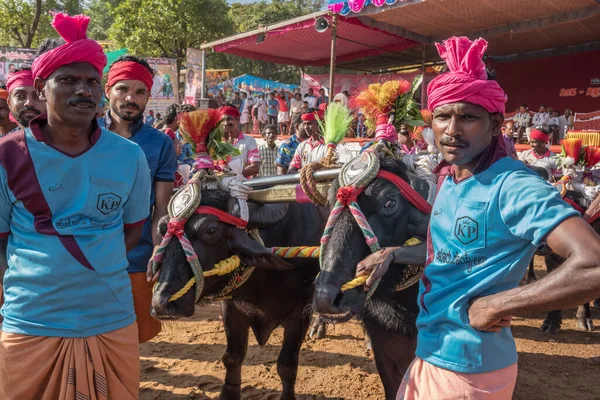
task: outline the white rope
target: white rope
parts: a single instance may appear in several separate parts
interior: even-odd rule
[[[219,181],[222,189],[229,192],[231,197],[236,198],[240,207],[240,218],[248,223],[249,220],[249,211],[247,202],[248,198],[248,194],[252,189],[248,186],[243,184],[243,180],[236,176],[229,177],[225,177]]]

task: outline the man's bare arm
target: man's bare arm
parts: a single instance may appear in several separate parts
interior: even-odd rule
[[[261,162],[253,162],[251,163],[245,167],[242,173],[244,177],[249,178],[259,173],[260,163]]]
[[[162,240],[158,233],[158,224],[161,218],[168,214],[168,204],[173,194],[174,182],[159,182],[161,181],[155,183],[155,204],[152,219],[152,226],[151,230],[153,245],[158,246]]]
[[[277,165],[277,175],[283,175],[287,174],[288,168],[280,165]]]
[[[126,250],[128,252],[134,248],[138,243],[141,237],[143,229],[143,224],[137,224],[124,228],[124,236],[125,240]]]
[[[559,224],[547,237],[547,245],[566,260],[558,269],[535,283],[474,300],[469,311],[471,325],[477,329],[484,329],[493,322],[507,316],[526,311],[545,311],[575,307],[598,297],[600,293],[600,238],[591,227],[582,219],[578,217],[572,217]]]

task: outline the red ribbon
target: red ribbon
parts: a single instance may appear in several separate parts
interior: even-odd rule
[[[348,207],[350,203],[357,201],[357,198],[364,189],[365,188],[357,188],[353,186],[347,186],[345,187],[340,187],[336,195],[337,200],[346,207]]]
[[[168,222],[167,228],[167,232],[179,238],[183,237],[185,224],[187,221],[185,220],[172,220]]]
[[[236,217],[216,208],[208,206],[201,206],[196,209],[195,214],[208,214],[216,216],[221,222],[241,228],[245,228],[247,226],[247,222],[240,218]]]
[[[430,214],[432,210],[432,206],[412,187],[405,181],[401,178],[394,174],[388,171],[380,170],[377,175],[377,177],[385,179],[389,181],[395,185],[399,190],[402,195],[421,212],[426,214]]]

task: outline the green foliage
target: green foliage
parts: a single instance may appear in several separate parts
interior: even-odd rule
[[[0,45],[20,47],[35,47],[46,37],[52,37],[57,35],[50,25],[51,18],[47,11],[57,4],[52,2],[17,0],[0,0]],[[36,12],[39,16],[36,24]]]
[[[317,120],[324,138],[324,142],[328,144],[332,143],[337,145],[343,140],[351,125],[353,120],[353,118],[348,108],[340,103],[333,102],[329,104],[325,112],[324,121]]]
[[[423,75],[417,75],[412,82],[410,90],[398,97],[396,101],[394,118],[395,124],[399,126],[400,123],[404,123],[411,126],[425,126],[420,110],[420,107],[414,97],[421,85],[423,80]]]
[[[236,31],[240,33],[255,29],[262,25],[272,24],[318,11],[322,8],[323,2],[318,0],[275,0],[269,2],[263,1],[245,4],[232,4],[229,11],[229,15],[235,27]],[[209,57],[209,66],[215,68],[232,68],[231,76],[238,76],[244,74],[248,74],[285,83],[297,83],[300,79],[300,68],[292,66],[248,59],[230,55],[225,56],[212,53]]]
[[[119,47],[127,47],[132,54],[151,57],[157,57],[176,58],[180,66],[185,59],[187,47],[198,47],[205,41],[211,41],[228,35],[234,32],[233,26],[228,15],[228,6],[225,0],[124,0],[113,10],[114,22],[109,31],[109,37]]]

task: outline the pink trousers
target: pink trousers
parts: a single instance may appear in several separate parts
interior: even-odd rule
[[[516,382],[517,374],[517,364],[492,372],[476,374],[459,373],[437,367],[424,361],[417,357],[411,364],[404,377],[395,400],[511,400]]]

